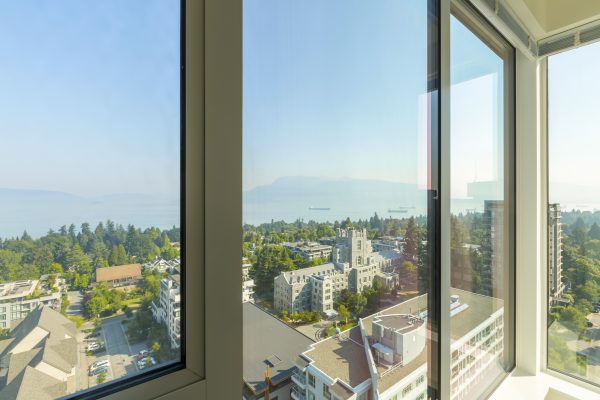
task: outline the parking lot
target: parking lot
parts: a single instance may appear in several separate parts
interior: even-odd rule
[[[104,343],[106,347],[105,351],[100,352],[92,356],[87,356],[86,374],[87,374],[88,366],[98,361],[107,359],[111,362],[108,369],[106,381],[123,377],[123,376],[139,373],[134,357],[140,350],[148,349],[147,343],[143,342],[134,344],[130,344],[125,333],[126,326],[122,323],[126,316],[120,316],[118,317],[110,318],[102,321],[99,339]],[[89,383],[89,387],[96,385],[97,376],[88,376]],[[91,342],[88,339],[86,343]]]

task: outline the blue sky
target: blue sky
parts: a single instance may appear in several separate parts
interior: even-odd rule
[[[314,176],[344,178],[376,179],[425,185],[427,162],[427,124],[426,87],[427,59],[426,2],[419,0],[382,0],[367,2],[359,0],[305,1],[260,0],[244,2],[244,190],[267,184],[282,176]],[[457,162],[453,163],[453,196],[466,197],[466,182],[497,179],[493,166],[494,136],[497,125],[493,98],[497,85],[497,75],[502,65],[500,59],[459,23],[452,24],[453,48],[453,149]],[[481,134],[486,128],[491,134]]]
[[[562,203],[564,208],[572,208],[589,209],[600,208],[600,189],[598,168],[600,157],[600,113],[598,107],[598,95],[600,91],[600,42],[549,57],[548,68],[549,111],[548,118],[549,142],[549,191],[550,201]]]
[[[179,2],[171,0],[60,0],[38,0],[34,1],[0,1],[0,130],[0,187],[54,190],[89,196],[126,192],[135,193],[179,194]]]
[[[369,178],[416,183],[418,172],[416,167],[425,150],[419,146],[419,103],[426,91],[426,2],[419,0],[367,2],[359,0],[316,0],[296,1],[263,0],[244,2],[244,189],[270,183],[278,177],[288,175]]]

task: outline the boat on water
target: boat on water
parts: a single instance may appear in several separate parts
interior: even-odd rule
[[[391,213],[406,213],[409,211],[406,209],[388,209],[388,212]]]
[[[308,209],[311,211],[326,211],[332,209],[329,207],[318,207],[310,206]]]

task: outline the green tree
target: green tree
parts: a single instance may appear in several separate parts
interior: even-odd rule
[[[348,322],[349,315],[349,311],[348,309],[345,305],[341,304],[338,308],[338,313],[339,317],[344,319],[346,325]]]
[[[408,223],[404,237],[403,256],[405,260],[415,263],[417,254],[418,244],[418,235],[416,223],[414,217],[409,217]]]

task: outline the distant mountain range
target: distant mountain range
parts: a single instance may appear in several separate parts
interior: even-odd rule
[[[271,184],[254,188],[243,193],[244,223],[258,224],[275,220],[283,220],[290,222],[300,219],[306,221],[313,220],[322,222],[340,220],[349,217],[354,220],[369,218],[376,212],[381,216],[400,216],[426,214],[426,192],[413,184],[374,180],[344,178],[340,179],[311,177],[281,177]],[[389,210],[406,209],[407,213],[399,215]]]
[[[179,226],[179,201],[165,196],[142,194],[114,194],[87,198],[67,193],[39,190],[4,189],[0,187],[0,238],[20,236],[25,230],[34,237],[38,237],[47,233],[49,229],[57,230],[63,225],[68,225],[72,223],[79,227],[84,222],[88,222],[94,227],[98,222],[110,219],[115,222],[125,225],[130,224],[143,228],[154,226],[161,228],[169,228],[175,225]]]

